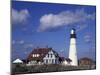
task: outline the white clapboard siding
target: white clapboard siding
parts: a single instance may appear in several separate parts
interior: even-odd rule
[[[55,54],[52,50],[47,53],[49,54],[45,54],[47,55],[43,58],[43,60],[45,64],[57,64],[58,62],[58,56],[57,58]]]

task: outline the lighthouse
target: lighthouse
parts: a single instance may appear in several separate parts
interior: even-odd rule
[[[69,64],[72,66],[78,66],[77,51],[76,46],[76,36],[75,29],[71,29],[70,37],[70,41],[69,54],[69,58],[73,61]]]

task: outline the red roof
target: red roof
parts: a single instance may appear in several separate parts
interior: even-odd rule
[[[86,60],[91,61],[93,60],[87,57],[83,57],[85,58],[81,58],[80,60]]]
[[[33,50],[29,55],[27,59],[27,60],[32,61],[30,60],[42,61],[46,54],[51,50],[53,49],[51,48],[36,48],[38,49],[33,49]],[[39,54],[39,57],[33,57],[33,54]],[[53,52],[55,52],[54,50]]]

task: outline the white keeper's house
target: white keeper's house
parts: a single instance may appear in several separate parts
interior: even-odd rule
[[[59,64],[59,57],[58,53],[51,48],[37,48],[33,50],[29,55],[27,59],[29,61],[28,64],[28,65],[41,64]]]

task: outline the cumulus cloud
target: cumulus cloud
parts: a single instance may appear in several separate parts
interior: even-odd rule
[[[86,28],[88,26],[85,24],[80,24],[82,25],[77,25],[76,28],[77,28],[76,32],[78,32]]]
[[[86,43],[90,43],[91,41],[91,36],[88,34],[87,33],[84,37],[84,39]]]
[[[15,24],[22,24],[26,23],[30,15],[28,10],[27,9],[23,9],[19,11],[15,9],[12,9],[12,23]]]
[[[24,48],[33,48],[35,46],[33,44],[29,43],[27,44],[26,45],[25,43]]]
[[[23,40],[14,40],[13,39],[12,44],[19,44],[20,45],[25,43],[25,41]]]
[[[85,9],[80,9],[82,10],[71,11],[67,11],[69,10],[61,12],[57,14],[51,14],[53,13],[43,15],[40,19],[40,25],[38,29],[38,31],[44,31],[51,28],[54,28],[67,25],[71,25],[75,23],[79,23],[84,22],[88,20],[92,20],[95,19],[95,13],[91,14],[86,13],[84,10]]]
[[[24,44],[24,40],[21,40],[17,42],[20,44]]]

